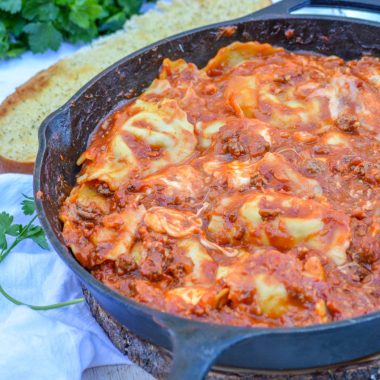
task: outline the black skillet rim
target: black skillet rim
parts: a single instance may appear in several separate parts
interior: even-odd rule
[[[325,20],[335,22],[342,22],[346,21],[361,25],[376,26],[380,29],[378,23],[350,18],[343,18],[330,16],[296,15],[273,14],[265,15],[265,7],[262,11],[237,19],[205,26],[183,32],[156,42],[121,59],[101,72],[88,82],[62,106],[47,117],[42,123],[38,131],[39,146],[33,178],[33,185],[38,217],[51,244],[60,257],[79,278],[84,285],[88,284],[97,291],[119,303],[124,304],[133,309],[148,315],[158,321],[168,317],[176,322],[191,322],[194,326],[205,327],[221,326],[226,330],[235,331],[236,333],[251,330],[266,332],[271,335],[288,333],[297,334],[320,332],[324,332],[338,328],[348,327],[354,324],[380,318],[380,310],[353,318],[324,324],[317,324],[299,327],[278,327],[270,328],[244,327],[229,325],[222,325],[185,318],[174,314],[166,313],[137,302],[118,293],[105,285],[94,277],[83,267],[76,260],[72,254],[59,240],[52,228],[45,213],[43,200],[37,194],[41,186],[41,172],[44,161],[44,155],[47,147],[46,130],[51,123],[60,115],[68,111],[70,107],[91,85],[100,80],[107,74],[117,69],[119,65],[148,51],[153,49],[162,43],[173,42],[177,39],[193,33],[236,25],[245,21],[252,20],[258,21],[263,20],[290,20],[294,19],[303,20]]]

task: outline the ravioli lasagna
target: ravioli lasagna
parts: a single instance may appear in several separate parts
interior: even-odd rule
[[[351,318],[380,309],[380,59],[372,57],[346,62],[335,56],[328,57],[293,53],[266,44],[237,42],[224,48],[202,69],[182,60],[172,61],[164,59],[159,77],[138,98],[118,109],[98,128],[78,162],[81,167],[76,184],[62,206],[60,217],[63,223],[63,237],[78,261],[98,279],[121,294],[154,308],[190,318],[224,324],[251,326],[301,326]]]

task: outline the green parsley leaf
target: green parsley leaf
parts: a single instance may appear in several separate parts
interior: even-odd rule
[[[139,9],[141,8],[142,2],[141,0],[117,0],[117,2],[122,8],[123,6],[124,13],[125,11],[127,15],[132,15],[136,13],[138,13]]]
[[[24,226],[19,224],[13,224],[13,216],[5,212],[1,212],[0,215],[0,264],[21,241],[29,238],[32,240],[42,248],[47,250],[49,247],[45,235],[44,230],[39,226],[31,224],[37,219],[37,215],[31,218],[28,224]],[[79,298],[68,301],[61,302],[49,305],[33,305],[17,300],[4,290],[0,284],[0,293],[11,302],[16,305],[23,305],[35,310],[49,310],[68,306],[83,302],[85,298]],[[24,199],[22,202],[24,214],[29,215],[34,213],[34,207],[33,198],[23,194]],[[16,237],[8,248],[6,237],[6,234]],[[26,202],[33,202],[33,212],[28,208],[32,205]],[[27,204],[28,211],[25,212],[24,207]]]
[[[12,224],[13,220],[13,216],[5,212],[1,212],[3,213],[0,213],[0,249],[3,251],[7,249],[7,245],[6,234],[7,232],[10,228]]]
[[[39,226],[35,225],[30,225],[26,231],[22,234],[23,238],[29,238],[40,233],[42,231],[43,233],[43,229]]]
[[[37,53],[43,52],[49,49],[57,51],[62,41],[62,34],[55,28],[51,22],[38,22],[28,24],[24,27],[24,31],[28,34],[28,41],[32,52]]]
[[[87,42],[100,35],[110,33],[122,27],[126,19],[139,12],[144,0],[0,0],[0,59],[13,58],[28,50],[38,53],[50,49],[57,50],[63,40],[74,42]]]
[[[0,215],[0,233],[6,233],[12,224],[13,220],[13,216],[5,212],[1,212]]]
[[[84,298],[78,298],[68,301],[58,303],[54,304],[41,306],[39,305],[31,305],[18,300],[13,297],[2,288],[1,284],[0,286],[0,294],[1,294],[7,299],[11,302],[16,305],[21,305],[29,307],[30,309],[37,310],[48,310],[60,308],[69,306],[84,302]]]
[[[16,236],[20,234],[22,229],[22,225],[20,224],[12,224],[8,229],[6,233],[8,235],[12,236]]]
[[[22,239],[25,239],[30,238],[42,248],[47,250],[49,247],[44,231],[42,227],[34,225],[30,225],[28,229],[21,235]]]
[[[22,206],[22,210],[25,216],[26,215],[32,215],[35,211],[35,205],[34,198],[26,196],[27,195],[22,194],[25,199],[21,202]]]
[[[9,49],[9,43],[8,38],[1,38],[0,36],[0,57],[4,57],[7,56]]]
[[[23,32],[23,28],[24,28],[27,22],[23,19],[19,18],[12,21],[12,23],[10,26],[10,31],[13,36],[16,37],[20,36]],[[23,45],[23,41],[18,41],[14,44]]]
[[[89,28],[92,22],[99,17],[102,12],[102,7],[98,4],[96,0],[75,0],[75,2],[71,9],[69,17],[70,21],[80,27],[84,29]]]
[[[55,0],[55,3],[60,6],[68,6],[74,1],[72,0]]]
[[[51,21],[55,20],[59,12],[59,8],[54,4],[45,0],[29,0],[25,2],[22,11],[22,16],[28,20],[43,21]]]
[[[2,235],[5,239],[5,235],[16,236],[20,233],[21,229],[21,225],[19,224],[12,224],[14,218],[10,214],[3,212],[0,215],[0,238]]]
[[[30,220],[28,224],[24,226],[19,224],[12,224],[14,217],[6,212],[0,212],[0,246],[1,250],[0,255],[0,263],[4,260],[9,253],[23,240],[30,238],[43,249],[48,249],[49,247],[43,229],[39,226],[31,224],[37,218],[37,214]],[[0,284],[0,293],[8,300],[16,305],[23,305],[35,310],[49,310],[68,306],[83,302],[84,298],[79,298],[68,301],[61,302],[49,305],[31,305],[17,300],[4,290]],[[16,237],[8,248],[6,237],[6,234]],[[23,194],[24,198],[23,204],[26,202],[33,202],[33,198]]]
[[[22,0],[0,0],[0,9],[13,14],[18,12],[21,10],[22,4]]]
[[[76,25],[71,23],[70,30],[68,38],[68,40],[74,43],[80,42],[81,41],[85,42],[90,41],[97,36],[97,30],[95,24],[91,24],[91,26],[90,27],[85,29],[81,28]]]
[[[7,51],[6,56],[9,58],[13,58],[18,56],[25,52],[27,50],[26,46],[21,46],[17,47],[14,47]],[[1,57],[1,53],[0,55]]]
[[[10,42],[9,39],[9,35],[7,31],[6,25],[4,22],[0,21],[0,57],[4,57],[6,56],[9,49]]]
[[[0,36],[1,36],[5,35],[7,31],[6,26],[4,22],[0,21]]]
[[[121,28],[126,20],[126,16],[123,12],[119,12],[108,18],[99,28],[100,31],[115,31]]]
[[[69,16],[70,21],[75,24],[81,28],[85,29],[89,27],[90,25],[90,20],[89,16],[84,13],[80,12],[72,11]]]
[[[40,230],[38,232],[31,236],[31,239],[43,249],[48,250],[49,248],[49,246],[44,232],[42,228],[40,226]]]
[[[3,251],[7,249],[7,242],[5,234],[0,234],[0,249]]]

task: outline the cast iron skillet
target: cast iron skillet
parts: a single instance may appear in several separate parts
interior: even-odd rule
[[[291,11],[307,5],[342,6],[370,11],[380,11],[380,3],[376,0],[334,0],[286,0],[247,17],[186,32],[151,45],[121,60],[100,74],[80,90],[71,100],[45,120],[39,130],[39,148],[34,176],[34,192],[43,191],[43,197],[36,196],[38,215],[51,243],[62,259],[73,271],[94,296],[103,308],[134,333],[173,352],[174,357],[170,379],[192,380],[203,379],[214,362],[218,366],[243,369],[290,370],[327,366],[369,356],[380,351],[380,312],[340,322],[297,328],[243,328],[196,322],[157,311],[122,296],[95,279],[77,262],[63,242],[58,212],[62,201],[73,186],[78,169],[75,163],[80,154],[85,148],[90,134],[98,123],[118,105],[141,93],[157,75],[163,58],[177,59],[181,57],[202,67],[220,48],[237,40],[266,42],[292,50],[310,51],[327,55],[334,54],[347,59],[359,58],[363,54],[380,55],[380,27],[373,22],[336,17],[291,15]]]

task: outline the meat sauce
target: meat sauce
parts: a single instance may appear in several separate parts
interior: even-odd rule
[[[118,110],[101,125],[78,161],[81,168],[76,185],[60,210],[64,239],[79,262],[98,279],[121,294],[153,308],[194,319],[224,324],[251,326],[301,326],[351,318],[380,309],[380,123],[380,59],[372,57],[346,62],[339,58],[292,53],[269,45],[250,42],[233,44],[224,48],[202,69],[182,60],[172,61],[165,59],[159,76],[145,92],[131,103]]]

